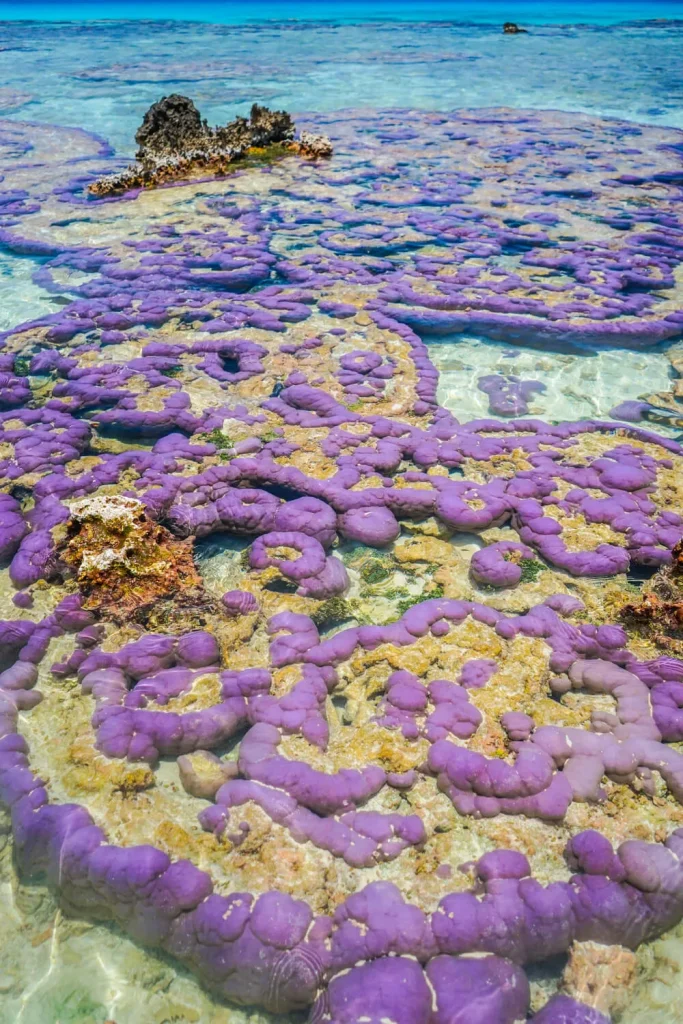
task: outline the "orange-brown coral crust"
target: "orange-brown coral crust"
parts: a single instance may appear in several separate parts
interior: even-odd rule
[[[189,602],[201,595],[202,582],[194,564],[191,541],[180,540],[163,527],[148,518],[141,503],[132,499],[111,496],[77,503],[63,544],[59,550],[59,559],[74,575],[83,598],[83,607],[97,611],[115,622],[142,621],[158,602],[175,596],[183,603]]]

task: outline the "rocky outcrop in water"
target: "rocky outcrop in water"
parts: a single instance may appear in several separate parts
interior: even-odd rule
[[[683,545],[679,544],[673,549],[671,562],[661,568],[643,588],[642,596],[639,601],[627,604],[622,613],[624,621],[668,649],[674,654],[683,656]]]
[[[213,134],[206,121],[201,116],[192,100],[179,94],[172,94],[154,103],[145,114],[142,123],[135,136],[138,147],[136,158],[142,163],[157,163],[169,157],[179,157],[184,154],[207,146]]]
[[[207,175],[216,176],[227,174],[234,165],[251,157],[257,160],[273,160],[288,153],[299,153],[308,159],[326,158],[332,155],[332,145],[324,136],[303,135],[299,143],[295,142],[295,127],[290,115],[283,111],[274,111],[254,103],[249,118],[238,117],[224,126],[211,128],[190,98],[177,94],[172,94],[154,103],[146,113],[135,137],[138,147],[136,158],[138,163],[115,175],[102,178],[88,186],[90,194],[96,197],[104,197],[142,188],[148,188]]]

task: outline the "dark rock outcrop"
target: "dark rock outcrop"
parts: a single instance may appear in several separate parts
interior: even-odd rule
[[[286,111],[274,111],[254,103],[249,118],[238,117],[224,126],[210,127],[190,98],[177,94],[171,94],[154,103],[146,113],[135,137],[138,147],[136,155],[137,163],[118,174],[97,180],[89,188],[90,195],[99,197],[118,194],[138,188],[147,188],[208,175],[219,176],[229,172],[231,164],[250,157],[271,159],[294,151],[310,159],[331,156],[332,147],[327,138],[303,134],[300,144],[295,141],[295,124]]]
[[[179,94],[171,94],[154,103],[147,111],[135,136],[138,147],[136,158],[142,162],[169,156],[179,156],[206,143],[211,132],[206,121],[202,119],[200,114],[192,100]]]

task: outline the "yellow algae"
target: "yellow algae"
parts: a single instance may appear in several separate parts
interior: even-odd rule
[[[556,505],[549,504],[544,506],[543,513],[550,518],[555,519],[562,527],[561,539],[569,552],[593,550],[602,544],[609,544],[626,547],[628,542],[626,535],[612,530],[608,524],[598,523],[589,523],[581,513],[568,514]]]
[[[217,673],[208,673],[204,675],[199,675],[194,679],[191,687],[187,692],[171,698],[163,705],[153,705],[154,710],[171,713],[181,713],[189,711],[198,711],[212,707],[221,702],[221,683]]]

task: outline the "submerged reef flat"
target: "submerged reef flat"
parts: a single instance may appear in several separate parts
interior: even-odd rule
[[[328,134],[338,155],[333,165],[290,158],[262,168],[237,171],[223,187],[205,182],[144,197],[135,189],[125,195],[126,207],[110,207],[115,197],[92,199],[87,190],[97,178],[121,168],[102,142],[83,132],[4,121],[0,159],[5,173],[0,238],[12,251],[57,256],[36,278],[43,287],[84,299],[52,320],[87,326],[104,310],[109,295],[129,296],[130,304],[108,314],[135,316],[145,291],[143,312],[169,292],[198,287],[206,304],[210,293],[268,287],[260,306],[267,316],[275,296],[297,306],[289,310],[286,322],[302,316],[312,289],[323,311],[342,319],[354,309],[385,315],[424,336],[450,335],[467,330],[509,343],[649,346],[681,335],[680,131],[555,112],[497,110],[453,114],[348,112],[297,121],[301,132]],[[239,327],[247,318],[225,307],[223,321]],[[17,157],[22,148],[38,166],[24,167]]]
[[[494,110],[447,114],[350,112],[303,122],[306,131],[331,134],[335,156],[320,164],[295,154],[215,180],[96,198],[88,187],[120,166],[103,142],[81,131],[2,121],[0,239],[12,251],[36,258],[35,282],[62,301],[58,311],[3,332],[0,354],[0,796],[9,809],[21,887],[45,890],[66,918],[103,924],[192,971],[216,998],[271,1014],[308,1014],[311,1023],[495,1024],[617,1021],[650,965],[651,945],[683,920],[683,665],[680,635],[683,452],[679,444],[634,422],[652,403],[631,401],[608,419],[541,421],[528,411],[551,387],[513,372],[479,378],[493,415],[464,423],[436,400],[439,375],[424,337],[473,331],[513,344],[646,348],[681,335],[681,132],[577,115]]]

